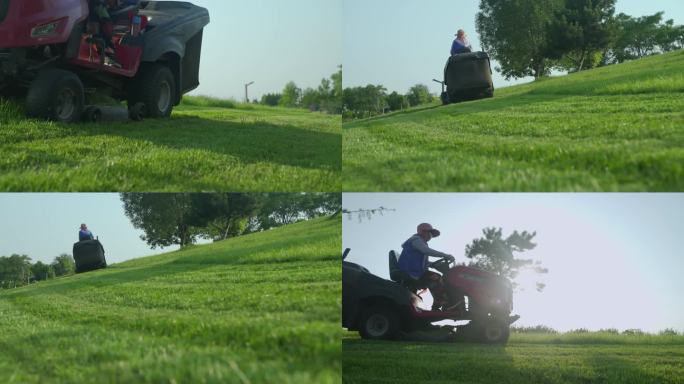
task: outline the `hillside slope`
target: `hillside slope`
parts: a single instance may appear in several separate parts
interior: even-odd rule
[[[212,244],[126,262],[98,271],[0,292],[0,382],[41,383],[76,382],[99,383],[119,382],[192,383],[340,383],[340,246],[341,226],[339,218],[323,218]]]
[[[631,62],[497,90],[494,98],[441,107],[435,106],[344,124],[343,135],[343,191],[671,191],[684,189],[684,50]]]
[[[341,117],[293,109],[264,107],[256,105],[235,105],[229,101],[208,103],[203,99],[190,97],[185,104],[175,109],[170,119],[79,124],[61,124],[25,119],[15,104],[0,100],[0,191],[184,191],[339,191],[341,166]]]

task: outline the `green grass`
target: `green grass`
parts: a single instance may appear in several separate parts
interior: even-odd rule
[[[189,97],[181,106],[176,108],[171,119],[136,122],[111,122],[95,124],[61,124],[25,119],[17,106],[0,99],[0,191],[234,191],[339,191],[341,187],[341,140],[340,117],[298,110],[237,104],[231,101]]]
[[[239,238],[117,264],[107,269],[0,292],[0,382],[6,383],[247,383],[341,383],[340,316],[340,248],[341,224],[339,218],[321,218]]]
[[[441,107],[433,106],[343,124],[343,191],[682,191],[684,187],[684,50],[675,52],[631,62],[497,90],[494,98]]]
[[[594,332],[583,334],[544,335],[534,334],[512,334],[509,343],[505,346],[453,343],[368,342],[350,334],[343,337],[343,379],[345,383],[395,383],[399,384],[430,383],[516,384],[539,383],[551,384],[572,383],[609,383],[624,384],[651,383],[668,384],[681,383],[684,375],[684,336],[641,336],[619,335]]]

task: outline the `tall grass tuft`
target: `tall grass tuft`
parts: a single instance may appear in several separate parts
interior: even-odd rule
[[[187,106],[204,107],[229,108],[230,109],[237,108],[239,104],[235,101],[230,99],[221,99],[213,97],[207,96],[183,96],[182,104]]]
[[[0,122],[4,124],[10,122],[19,120],[23,118],[23,114],[22,107],[17,103],[13,101],[0,98]]]

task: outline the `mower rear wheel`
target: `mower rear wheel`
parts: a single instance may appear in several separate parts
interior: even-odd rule
[[[447,92],[442,92],[440,96],[440,97],[442,104],[443,105],[447,105],[450,103],[449,96]]]
[[[508,325],[498,324],[491,323],[483,326],[482,333],[482,338],[485,343],[494,344],[506,344],[510,335],[510,329]]]
[[[26,111],[28,116],[68,123],[79,121],[81,118],[84,106],[84,88],[82,83],[76,74],[65,70],[57,69],[46,69],[38,74],[31,84],[26,99]]]
[[[159,64],[152,64],[141,67],[133,82],[132,86],[129,90],[128,101],[129,110],[133,109],[139,103],[143,103],[145,107],[145,115],[140,117],[160,118],[170,116],[177,97],[175,80],[172,71],[166,66]]]
[[[361,314],[359,332],[363,339],[369,339],[380,340],[383,339],[392,339],[397,336],[400,328],[399,318],[394,311],[385,306],[379,305],[381,306],[372,306],[365,309]]]

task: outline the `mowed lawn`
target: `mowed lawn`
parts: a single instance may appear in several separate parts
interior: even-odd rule
[[[432,106],[365,120],[345,123],[343,127],[343,190],[348,191],[680,191],[684,189],[684,49],[672,53],[527,84],[496,90],[494,98],[446,106]]]
[[[589,334],[542,335],[512,334],[509,343],[505,346],[452,343],[369,342],[350,335],[343,338],[343,379],[345,384],[362,383],[412,384],[419,383],[526,384],[533,383],[556,384],[592,383],[639,384],[645,383],[672,384],[684,382],[684,336],[637,336],[588,333]]]
[[[256,191],[339,191],[341,187],[341,117],[299,110],[227,103],[207,103],[189,98],[193,105],[178,106],[170,119],[68,125],[25,119],[15,104],[0,100],[0,191]]]
[[[0,383],[341,383],[340,308],[341,287],[340,264],[341,220],[336,217],[318,219],[269,231],[171,253],[133,260],[102,270],[0,292]]]

